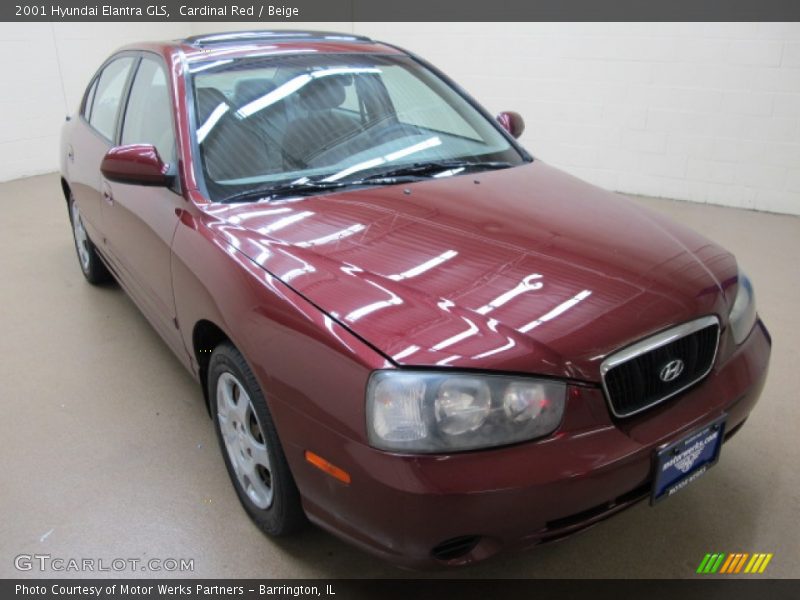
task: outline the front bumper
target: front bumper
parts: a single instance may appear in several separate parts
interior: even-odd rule
[[[394,563],[417,568],[466,564],[487,558],[500,551],[522,549],[565,536],[592,525],[649,496],[654,450],[727,412],[726,440],[742,425],[758,399],[766,378],[771,342],[766,329],[759,320],[747,340],[713,369],[701,383],[674,399],[632,418],[613,420],[599,386],[570,386],[564,422],[554,435],[543,440],[496,449],[441,456],[413,456],[385,453],[342,437],[325,428],[313,432],[315,443],[334,449],[352,478],[351,486],[343,486],[289,455],[309,518],[339,536]],[[291,448],[286,455],[294,454],[301,448]]]

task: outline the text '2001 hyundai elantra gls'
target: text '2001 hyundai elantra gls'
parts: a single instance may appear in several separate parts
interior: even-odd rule
[[[423,566],[468,564],[505,550],[527,548],[583,529],[648,497],[654,504],[686,486],[718,461],[722,444],[744,423],[764,387],[771,337],[757,315],[752,286],[730,253],[698,234],[612,193],[605,192],[534,159],[515,141],[524,126],[517,113],[502,113],[495,119],[443,74],[415,55],[368,38],[315,32],[237,32],[125,47],[99,68],[61,139],[62,181],[82,273],[93,284],[114,276],[201,385],[233,484],[246,511],[261,529],[276,536],[294,531],[307,519],[397,564]]]

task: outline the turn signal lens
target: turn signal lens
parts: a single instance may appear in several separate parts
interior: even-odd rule
[[[305,453],[305,458],[309,463],[338,480],[346,484],[350,484],[351,480],[349,473],[337,467],[320,456],[310,451],[306,450]]]

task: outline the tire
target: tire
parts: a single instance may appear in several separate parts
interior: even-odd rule
[[[208,386],[212,418],[227,470],[242,505],[250,517],[261,530],[272,536],[284,536],[298,531],[306,522],[298,491],[283,451],[263,394],[252,372],[240,352],[230,344],[224,342],[213,351],[208,369]]]
[[[69,214],[78,261],[82,272],[88,282],[94,285],[106,283],[112,280],[112,276],[98,255],[95,246],[89,238],[82,221],[79,208],[72,195],[70,193],[69,202]]]

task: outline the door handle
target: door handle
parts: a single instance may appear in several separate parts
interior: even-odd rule
[[[113,196],[109,185],[107,182],[103,182],[102,196],[105,201],[109,206],[113,206],[114,202]]]

